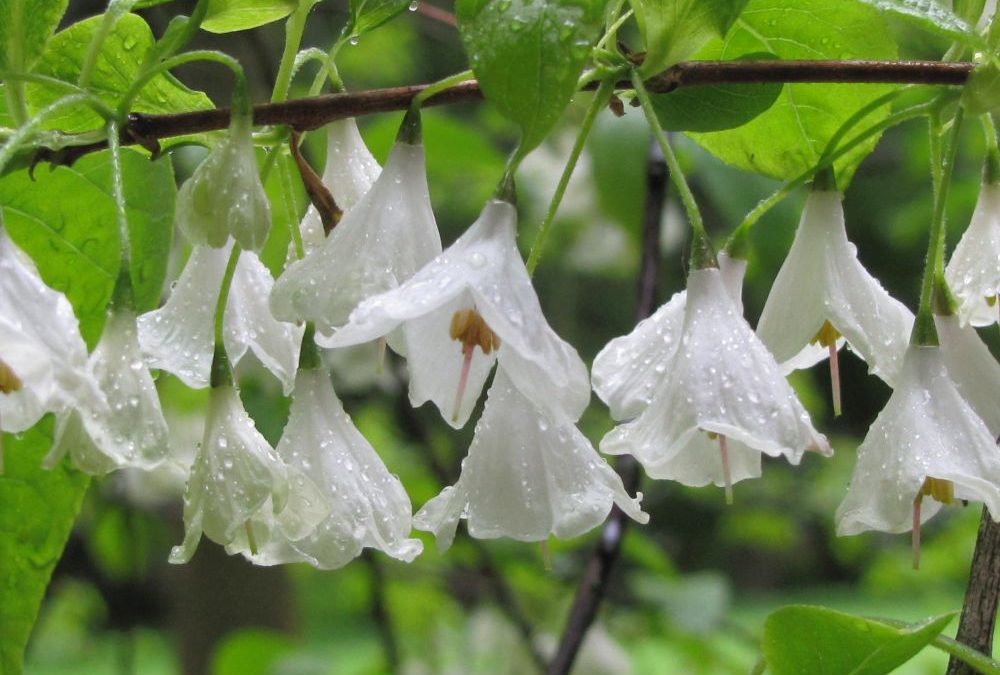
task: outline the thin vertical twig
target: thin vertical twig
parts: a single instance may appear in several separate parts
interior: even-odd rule
[[[545,671],[549,675],[564,675],[569,673],[590,627],[594,621],[607,590],[612,570],[621,550],[622,542],[630,519],[615,505],[603,528],[597,546],[592,554],[580,583],[555,655]],[[652,140],[647,167],[647,192],[644,213],[641,260],[637,286],[637,320],[641,321],[651,314],[656,305],[656,287],[659,274],[659,242],[662,223],[662,212],[669,180],[667,166],[658,144]],[[627,493],[635,493],[640,483],[640,473],[637,461],[630,456],[623,456],[616,462],[616,469],[621,476]]]
[[[991,657],[994,630],[1000,593],[1000,525],[991,519],[988,510],[984,506],[976,542],[964,604],[956,640]],[[953,655],[946,671],[947,675],[974,675],[978,671]]]

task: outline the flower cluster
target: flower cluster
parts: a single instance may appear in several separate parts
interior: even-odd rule
[[[955,313],[942,301],[930,328],[936,339],[914,338],[914,315],[863,268],[847,235],[840,192],[820,187],[810,193],[792,247],[776,279],[755,331],[745,318],[741,296],[747,262],[703,245],[683,290],[596,356],[591,377],[578,353],[549,326],[518,248],[513,179],[507,176],[472,225],[447,248],[442,248],[428,189],[418,115],[409,113],[382,169],[371,155],[351,119],[329,125],[324,182],[342,216],[328,232],[316,207],[307,210],[283,271],[276,280],[257,254],[268,235],[270,212],[253,153],[250,119],[235,114],[229,133],[180,189],[176,223],[194,247],[164,306],[137,317],[126,270],[116,284],[103,332],[89,356],[68,300],[45,284],[30,261],[0,230],[0,429],[20,432],[53,413],[57,430],[48,466],[69,455],[78,468],[96,475],[131,466],[148,470],[170,460],[168,433],[150,368],[170,372],[191,388],[209,388],[203,435],[190,467],[184,497],[185,536],[169,560],[184,563],[194,555],[202,535],[260,565],[303,562],[325,570],[343,566],[369,547],[409,562],[424,549],[413,528],[432,533],[442,551],[452,545],[461,519],[472,537],[542,541],[579,536],[601,524],[613,507],[644,524],[640,493],[635,496],[577,426],[595,391],[618,424],[599,443],[603,454],[634,456],[651,478],[722,487],[731,503],[734,483],[761,476],[764,455],[798,465],[809,450],[825,457],[833,453],[785,376],[829,357],[836,413],[840,410],[838,350],[846,343],[894,392],[858,450],[856,471],[836,517],[838,533],[915,531],[942,506],[957,499],[982,501],[1000,517],[1000,367],[972,326],[997,320],[996,298],[1000,291],[1000,191],[984,184],[977,211],[944,276],[959,302]],[[414,512],[403,484],[354,425],[336,392],[324,352],[369,344],[390,348],[406,361],[410,404],[433,403],[448,426],[466,426],[488,389],[459,478]],[[289,418],[277,446],[271,447],[244,408],[233,370],[251,353],[292,398]]]

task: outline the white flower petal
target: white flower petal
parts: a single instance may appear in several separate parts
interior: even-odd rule
[[[287,321],[300,320],[314,321],[319,332],[328,334],[345,323],[352,310],[364,299],[396,287],[442,251],[427,188],[423,146],[397,142],[393,148],[384,170],[372,187],[356,206],[347,212],[322,246],[301,260],[292,264],[279,278],[271,298],[271,307],[277,317]]]
[[[663,383],[650,404],[636,419],[613,430],[601,442],[602,451],[612,454],[632,453],[646,468],[668,479],[683,476],[686,483],[696,485],[717,482],[718,477],[704,457],[691,455],[704,453],[705,446],[692,437],[704,431],[726,436],[738,458],[741,451],[739,443],[772,456],[784,455],[791,463],[798,463],[806,449],[816,449],[828,455],[831,451],[825,437],[814,430],[807,415],[772,357],[739,314],[718,268],[691,271],[688,281],[688,296],[681,342],[667,366]],[[737,462],[749,477],[757,469],[745,457]]]
[[[906,307],[891,297],[876,279],[865,270],[857,259],[857,250],[847,239],[840,193],[814,190],[809,196],[793,244],[772,288],[758,324],[757,334],[784,367],[812,365],[824,353],[810,343],[826,320],[844,336],[847,342],[869,365],[870,371],[892,385],[899,370],[912,326],[913,316]]]
[[[986,426],[960,394],[948,376],[940,348],[913,346],[907,350],[899,382],[888,402],[873,424],[858,450],[858,459],[847,495],[837,510],[837,534],[850,536],[869,529],[901,534],[912,529],[914,501],[926,478],[930,477],[953,482],[955,498],[984,502],[995,520],[1000,519],[1000,458],[995,440]],[[927,521],[941,505],[931,498],[924,498],[921,511],[921,521]]]
[[[244,251],[240,256],[234,275],[224,315],[223,338],[227,354],[234,365],[240,361],[249,348],[261,362],[283,384],[285,395],[292,391],[304,327],[277,320],[271,313],[268,299],[275,282],[269,271],[256,254]]]
[[[460,517],[467,517],[469,533],[476,538],[509,537],[523,541],[541,541],[553,535],[563,539],[577,536],[603,523],[614,502],[639,523],[649,519],[639,506],[640,495],[633,499],[625,491],[620,478],[608,464],[597,455],[590,443],[567,417],[550,418],[521,393],[501,366],[497,373],[458,482],[430,501],[414,518],[415,527],[435,533],[441,550],[450,547]]]
[[[660,306],[653,314],[641,321],[630,334],[611,340],[595,358],[592,371],[593,389],[609,407],[612,418],[618,421],[629,419],[641,413],[649,403],[663,379],[671,359],[681,340],[687,294],[686,290],[674,294],[668,302]],[[738,313],[742,313],[742,288],[747,261],[731,258],[721,252],[718,256],[720,272]]]
[[[80,401],[87,401],[99,408],[104,397],[87,367],[87,349],[81,337],[78,323],[70,304],[64,295],[46,286],[32,263],[14,244],[0,226],[0,357],[21,380],[21,389],[7,394],[0,394],[0,430],[19,432],[31,427],[47,412],[60,412]]]
[[[365,438],[357,431],[336,395],[324,368],[298,371],[290,417],[277,451],[289,465],[319,482],[329,515],[301,537],[289,537],[289,548],[297,554],[299,559],[321,569],[333,569],[343,566],[358,555],[364,547],[376,548],[396,558],[409,562],[422,551],[421,541],[410,538],[412,509],[409,499],[399,479],[390,473]]]
[[[1000,293],[1000,184],[983,184],[978,201],[970,223],[949,261],[945,271],[945,277],[950,289],[960,301],[959,313],[963,322],[979,326],[992,324],[998,320],[998,306],[987,304],[987,298],[996,298]]]
[[[89,361],[90,370],[106,397],[106,406],[95,407],[93,403],[80,402],[77,407],[87,434],[93,445],[80,441],[75,421],[69,428],[73,433],[60,434],[66,441],[56,443],[45,463],[50,466],[68,450],[82,466],[95,467],[101,465],[111,468],[133,467],[149,470],[161,464],[169,454],[168,431],[154,383],[141,355],[137,338],[136,318],[131,309],[117,308],[110,311],[101,337]],[[105,464],[92,457],[87,459],[84,454],[102,453],[109,461]]]
[[[558,337],[547,324],[516,246],[516,210],[507,202],[493,200],[487,204],[479,218],[454,244],[398,288],[368,299],[352,312],[348,323],[330,338],[317,337],[317,343],[327,347],[338,347],[361,343],[387,335],[399,325],[425,315],[437,317],[430,339],[446,334],[451,318],[440,308],[459,309],[456,298],[467,297],[473,302],[465,309],[476,309],[490,328],[500,339],[500,359],[519,388],[540,406],[548,406],[552,415],[558,410],[575,420],[581,415],[589,400],[589,383],[585,367],[574,349]],[[423,358],[422,353],[411,348],[417,340],[407,328],[408,361]],[[451,417],[451,403],[441,410],[446,417]],[[417,384],[419,390],[425,392],[436,387]],[[416,368],[429,373],[432,367]]]
[[[936,316],[935,319],[944,360],[948,370],[949,377],[955,384],[963,397],[984,422],[994,437],[1000,436],[1000,366],[974,328],[969,325],[962,326],[958,316]]]

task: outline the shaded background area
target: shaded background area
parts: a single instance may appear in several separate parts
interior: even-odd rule
[[[548,570],[540,547],[507,541],[472,541],[461,528],[454,547],[443,557],[424,534],[425,553],[409,566],[372,553],[335,572],[318,572],[303,565],[256,569],[204,539],[188,566],[167,565],[168,548],[182,539],[179,477],[116,475],[93,484],[76,528],[53,580],[28,652],[27,673],[189,673],[302,675],[328,673],[526,673],[533,668],[532,648],[548,653],[554,646],[597,532],[571,542],[552,541]],[[691,489],[661,480],[642,482],[650,525],[631,529],[605,606],[575,673],[746,673],[754,661],[763,617],[780,605],[802,601],[910,621],[960,606],[979,515],[979,506],[947,508],[925,528],[922,570],[910,570],[909,537],[873,534],[835,538],[833,515],[851,476],[856,446],[890,394],[851,354],[841,358],[845,414],[833,420],[825,365],[792,378],[817,427],[829,435],[838,452],[831,460],[808,456],[798,468],[765,458],[764,478],[736,485],[736,504],[726,507],[720,488]],[[553,328],[590,361],[607,341],[632,329],[650,135],[642,116],[630,109],[624,118],[602,112],[535,278],[542,305]],[[915,310],[931,210],[926,127],[917,122],[891,131],[861,167],[846,195],[848,230],[862,261],[893,294]],[[382,376],[375,376],[371,353],[334,356],[334,383],[354,421],[405,485],[416,509],[456,478],[474,426],[455,433],[429,408],[409,409],[402,362],[393,358]],[[426,110],[424,124],[431,195],[446,246],[474,219],[500,176],[516,130],[485,104]],[[340,72],[351,90],[432,81],[466,67],[456,32],[446,24],[418,12],[405,14],[341,52]],[[729,169],[682,137],[675,138],[708,225],[719,241],[776,183]],[[562,168],[588,96],[565,115],[563,130],[528,158],[519,177],[522,248],[527,251]],[[754,324],[795,229],[804,194],[796,194],[756,225],[744,297],[748,319]],[[196,47],[222,49],[239,58],[254,81],[255,100],[266,100],[284,37],[281,23],[234,36],[202,36]],[[159,383],[177,453],[192,453],[200,438],[206,392],[191,392],[164,374]],[[239,373],[245,405],[268,440],[277,442],[289,410],[276,382],[250,365]],[[977,194],[982,141],[974,124],[965,133],[950,207],[950,251],[969,217]],[[687,232],[672,194],[664,210],[658,301],[683,288]],[[346,16],[343,2],[320,2],[308,26],[304,46],[329,47]],[[177,72],[186,83],[228,104],[229,75],[214,66],[192,66]],[[383,161],[400,122],[398,113],[361,120],[362,134]],[[275,227],[264,256],[277,273],[286,250],[290,217],[277,207]],[[898,31],[903,56],[936,58],[946,46]],[[612,424],[596,396],[580,427],[596,443]],[[158,35],[170,16],[194,4],[178,0],[142,13]],[[943,672],[945,657],[928,653],[900,672]],[[179,181],[188,174],[202,153],[185,147],[173,153]],[[101,11],[104,3],[73,0],[67,23]],[[307,155],[317,169],[324,163],[322,132],[307,138]],[[187,252],[179,237],[172,266],[179,271]],[[982,334],[997,348],[997,329]],[[304,210],[304,196],[290,208]]]

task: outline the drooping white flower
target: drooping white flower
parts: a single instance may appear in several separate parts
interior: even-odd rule
[[[233,245],[231,241],[221,249],[195,245],[186,266],[163,307],[140,316],[138,321],[139,341],[150,367],[165,370],[174,374],[191,388],[208,387],[213,352],[215,312],[228,259]],[[270,272],[253,252],[242,251],[237,263],[223,317],[223,340],[230,363],[237,364],[249,350],[282,382],[286,393],[292,389],[303,327],[276,320],[270,312],[267,299],[274,282]]]
[[[639,505],[641,494],[632,499],[625,491],[621,479],[577,428],[572,420],[562,414],[551,416],[522,393],[501,364],[497,371],[458,482],[428,502],[414,518],[415,528],[435,533],[440,551],[450,547],[460,518],[466,518],[470,535],[479,538],[508,537],[523,541],[545,541],[551,534],[563,539],[578,536],[602,523],[614,503],[637,522],[644,523],[649,519]]]
[[[338,347],[367,342],[388,335],[402,325],[401,343],[389,343],[407,357],[410,374],[410,401],[415,407],[432,400],[453,427],[462,427],[469,417],[495,359],[499,360],[518,389],[554,417],[558,413],[575,421],[590,401],[587,371],[575,350],[554,333],[547,323],[516,245],[516,208],[509,202],[493,199],[486,206],[479,218],[455,243],[398,288],[365,300],[351,313],[349,322],[329,339],[317,335],[317,342],[326,347]]]
[[[262,247],[267,237],[271,221],[270,206],[260,177],[252,142],[252,120],[250,115],[233,114],[228,133],[209,153],[190,178],[184,182],[177,195],[175,220],[182,231],[193,243],[222,248],[231,235],[245,250],[256,251]]]
[[[984,183],[970,223],[949,261],[945,271],[945,278],[951,290],[959,301],[959,315],[963,323],[971,323],[978,326],[988,325],[997,321],[1000,310],[996,301],[1000,293],[1000,183]]]
[[[813,189],[809,195],[792,247],[776,278],[758,324],[757,333],[785,371],[808,367],[828,355],[835,357],[843,336],[852,349],[864,359],[872,372],[891,385],[895,382],[909,338],[914,316],[904,305],[891,297],[876,279],[867,272],[858,260],[856,247],[847,240],[840,192]]]
[[[169,559],[172,563],[186,563],[195,552],[202,534],[223,546],[231,553],[253,553],[257,546],[254,535],[258,521],[267,529],[280,528],[290,539],[304,536],[326,516],[329,510],[324,498],[310,478],[286,465],[258,431],[244,409],[238,393],[231,384],[222,384],[211,389],[203,439],[192,468],[184,498],[185,537],[182,544],[172,549]]]
[[[947,316],[935,315],[935,321],[943,357],[949,376],[963,397],[984,422],[994,437],[1000,436],[1000,365],[971,325],[961,325],[959,317],[954,315]]]
[[[77,466],[85,472],[98,475],[126,467],[148,470],[158,467],[169,454],[168,431],[154,382],[142,358],[137,338],[136,317],[133,311],[125,305],[114,306],[113,300],[102,335],[88,362],[88,369],[103,393],[104,401],[78,401],[72,411],[58,423],[52,450],[45,459],[45,465],[51,467],[68,452]]]
[[[78,322],[66,297],[44,284],[32,262],[14,245],[0,225],[0,358],[17,380],[17,384],[8,387],[8,393],[0,394],[0,430],[12,432],[21,432],[33,426],[47,412],[60,413],[84,399],[99,407],[104,397],[87,367],[87,350],[80,333]]]
[[[354,117],[331,122],[327,127],[327,154],[325,167],[321,179],[339,208],[345,213],[351,210],[371,188],[381,172],[381,167],[366,146],[359,132]],[[314,206],[310,205],[300,223],[300,229],[306,254],[321,245],[326,238],[320,214]]]
[[[679,344],[665,366],[661,382],[648,405],[637,418],[612,430],[601,442],[601,451],[611,454],[633,454],[651,477],[674,479],[689,485],[718,484],[728,487],[739,479],[759,475],[759,453],[784,457],[796,465],[808,448],[828,455],[832,452],[824,436],[814,430],[808,416],[772,357],[737,310],[719,268],[693,270],[689,275],[684,321]]]
[[[291,539],[276,530],[251,560],[259,564],[275,564],[291,562],[306,562],[320,569],[338,569],[357,557],[365,547],[376,548],[395,558],[410,562],[423,550],[420,540],[408,538],[412,528],[412,506],[400,480],[389,472],[372,447],[354,426],[335,393],[325,368],[301,369],[297,375],[289,420],[276,450],[287,464],[316,482],[329,507],[329,514],[302,538]]]
[[[287,268],[278,279],[271,295],[271,309],[275,316],[284,321],[308,320],[314,322],[319,333],[328,335],[345,323],[351,311],[364,299],[396,287],[441,252],[441,243],[431,206],[426,179],[423,145],[398,141],[394,146],[384,169],[372,187],[356,205],[346,213],[321,246]]]
[[[688,292],[684,290],[676,293],[650,316],[640,322],[631,333],[611,340],[596,356],[592,370],[593,389],[608,406],[613,419],[620,421],[634,417],[645,409],[663,379],[667,368],[680,343]],[[718,257],[719,269],[738,313],[742,314],[742,288],[747,262],[720,253]]]
[[[949,376],[941,348],[936,346],[910,346],[906,352],[899,381],[886,405],[870,428],[858,451],[858,458],[847,495],[836,511],[837,534],[851,535],[870,530],[898,533],[909,531],[935,514],[943,503],[958,499],[984,502],[995,520],[1000,520],[1000,453],[989,429],[962,396]],[[921,505],[923,495],[935,498]]]

